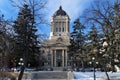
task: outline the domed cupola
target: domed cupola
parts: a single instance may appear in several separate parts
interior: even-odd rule
[[[69,17],[65,11],[63,10],[61,6],[60,6],[58,10],[54,13],[51,19],[51,30],[49,39],[52,40],[57,40],[59,38],[66,39],[62,41],[68,41],[69,43],[69,35],[70,37],[69,32],[69,21],[70,21]]]
[[[58,16],[68,16],[66,12],[63,10],[61,6],[59,7],[59,11],[58,9],[54,14],[53,17]]]

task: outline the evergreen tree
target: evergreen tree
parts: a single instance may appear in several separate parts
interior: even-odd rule
[[[23,58],[24,64],[24,65],[21,70],[20,77],[19,75],[19,80],[21,80],[21,77],[23,74],[25,67],[27,67],[28,64],[30,64],[30,66],[34,67],[38,65],[37,62],[38,64],[39,54],[39,45],[38,36],[36,34],[37,30],[35,25],[34,27],[33,20],[33,15],[32,15],[30,10],[26,4],[25,4],[21,10],[20,11],[18,15],[18,17],[16,21],[14,23],[14,27],[13,25],[16,34],[15,38],[16,44],[15,49],[16,59],[18,59]],[[34,64],[35,63],[37,64]]]
[[[94,24],[91,28],[91,30],[88,34],[89,45],[90,44],[91,44],[91,48],[96,49],[100,48],[99,47],[100,38],[102,37],[101,33],[100,35],[96,27],[95,26]]]
[[[84,26],[81,24],[79,19],[77,19],[74,21],[73,32],[71,34],[71,42],[70,40],[71,45],[69,47],[70,51],[70,55],[72,56],[75,61],[77,57],[80,58],[80,61],[77,61],[76,64],[79,68],[80,64],[83,68],[84,66],[83,58],[84,54],[84,47],[85,39],[84,32],[85,26]]]
[[[92,58],[93,57],[95,57],[98,62],[100,58],[101,59],[100,55],[99,54],[99,50],[101,47],[100,41],[101,37],[101,33],[100,35],[96,27],[95,26],[94,24],[91,28],[91,29],[88,33],[88,41],[87,46],[89,46],[87,49],[89,50],[88,55],[89,58],[88,59],[89,62]],[[99,56],[99,57],[98,58],[98,56]]]

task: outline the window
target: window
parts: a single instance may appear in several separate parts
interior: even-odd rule
[[[61,32],[61,28],[59,28],[59,32]]]
[[[51,60],[51,56],[52,55],[48,54],[48,60]]]
[[[62,32],[64,32],[64,26],[62,29]]]
[[[56,28],[56,32],[58,32],[58,28]]]
[[[64,40],[62,38],[58,38],[57,41],[60,42]]]

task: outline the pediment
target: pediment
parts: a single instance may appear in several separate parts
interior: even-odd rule
[[[61,43],[60,44],[59,42],[54,44],[51,46],[67,46],[65,44]]]
[[[56,41],[57,42],[63,42],[63,40],[60,36]]]
[[[59,37],[59,38],[51,40],[48,40],[44,42],[44,45],[49,46],[54,46],[56,47],[59,46],[57,47],[62,46],[68,46],[69,45],[69,41],[64,40],[63,38]]]

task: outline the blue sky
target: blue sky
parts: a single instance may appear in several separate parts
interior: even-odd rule
[[[46,14],[48,14],[44,17],[47,19],[48,23],[50,23],[50,19],[52,15],[53,15],[56,10],[58,10],[60,5],[62,6],[63,10],[65,10],[69,16],[71,20],[71,24],[72,24],[75,19],[80,16],[81,16],[84,10],[89,7],[90,3],[94,0],[46,0],[48,1],[46,7]],[[0,0],[0,13],[3,13],[6,19],[15,19],[17,16],[18,9],[17,9],[10,4],[12,3],[8,0]],[[42,31],[42,33],[47,33],[48,37],[49,36],[50,28],[50,26],[46,26],[43,28],[45,29],[41,28],[42,30],[38,31],[40,32]],[[73,25],[69,26],[71,27]]]

